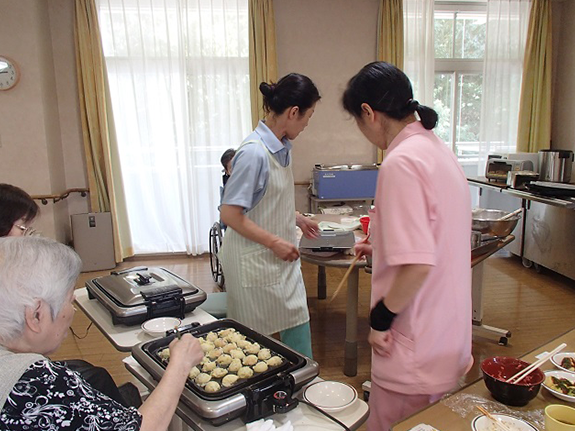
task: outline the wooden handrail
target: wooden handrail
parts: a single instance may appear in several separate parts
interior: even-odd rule
[[[72,188],[67,190],[59,195],[55,194],[43,195],[31,195],[32,199],[40,200],[43,205],[47,205],[49,200],[51,200],[55,203],[67,198],[71,193],[80,193],[81,197],[86,197],[89,192],[89,188]]]

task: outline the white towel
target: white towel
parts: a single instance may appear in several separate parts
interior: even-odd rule
[[[246,430],[249,431],[293,431],[293,426],[289,420],[278,428],[276,428],[272,419],[265,420],[261,419],[256,421],[246,424]]]

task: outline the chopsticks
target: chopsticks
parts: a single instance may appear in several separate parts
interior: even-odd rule
[[[504,424],[498,418],[494,416],[487,410],[481,406],[477,405],[477,409],[479,410],[486,416],[494,422],[495,422],[496,426],[505,431],[511,431],[509,427],[508,427]]]
[[[541,358],[524,369],[520,371],[508,379],[507,378],[506,382],[516,384],[528,375],[553,356],[565,348],[567,344],[563,343],[557,347],[552,351],[548,353]]]
[[[337,288],[329,302],[329,303],[333,302],[333,301],[339,293],[344,284],[347,280],[351,272],[355,266],[358,261],[363,255],[361,253],[355,256],[355,257],[350,264],[350,265],[339,284]]]

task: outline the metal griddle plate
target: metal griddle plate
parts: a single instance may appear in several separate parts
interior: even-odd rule
[[[232,327],[245,336],[248,341],[259,343],[262,348],[268,348],[275,355],[282,357],[283,361],[281,365],[276,367],[271,367],[264,373],[256,373],[252,377],[229,388],[223,388],[215,393],[208,393],[189,379],[180,399],[200,416],[218,425],[242,415],[247,406],[247,402],[244,393],[270,384],[287,374],[293,378],[294,392],[319,375],[319,365],[312,360],[298,353],[287,346],[270,337],[261,334],[231,319],[221,319],[208,324],[191,329],[187,332],[197,337],[204,336],[211,331],[216,332]],[[159,382],[165,371],[166,365],[158,355],[160,351],[167,347],[174,337],[172,336],[145,342],[133,347],[132,355],[155,380]]]

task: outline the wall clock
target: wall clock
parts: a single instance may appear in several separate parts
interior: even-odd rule
[[[0,90],[7,90],[13,88],[17,83],[19,79],[19,71],[15,62],[4,56],[0,56]]]

